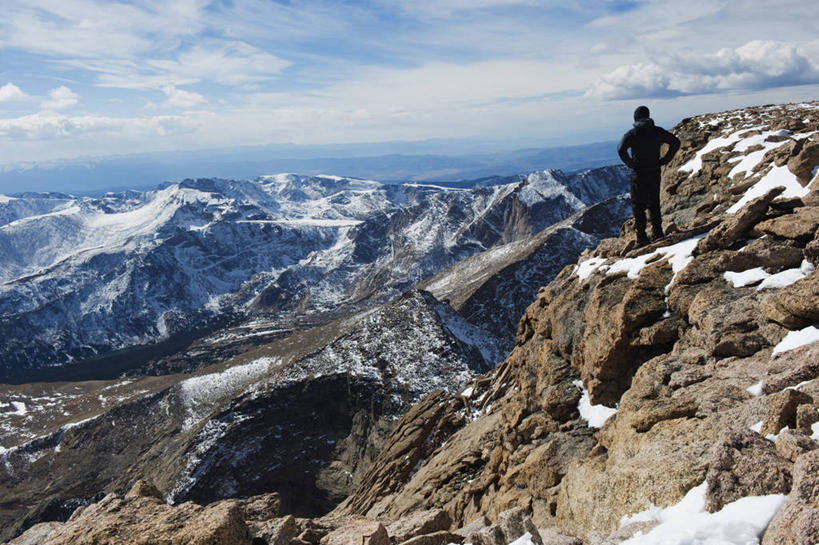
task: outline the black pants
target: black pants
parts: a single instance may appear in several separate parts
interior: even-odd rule
[[[631,202],[635,220],[635,227],[638,234],[645,235],[646,223],[646,209],[651,214],[652,234],[656,236],[662,236],[662,223],[659,194],[660,190],[660,166],[654,168],[633,170],[631,176]]]

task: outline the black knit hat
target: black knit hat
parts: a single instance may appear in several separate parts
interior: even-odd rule
[[[640,106],[634,110],[634,119],[635,121],[646,118],[650,118],[650,113],[648,107],[644,106]]]

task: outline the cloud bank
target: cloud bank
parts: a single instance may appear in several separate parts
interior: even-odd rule
[[[819,83],[819,64],[800,51],[798,46],[786,42],[755,40],[736,48],[723,48],[712,54],[701,55],[671,56],[659,62],[631,64],[618,67],[595,82],[586,93],[586,97],[608,99],[629,99],[664,98],[685,95],[705,94],[733,90],[752,90],[813,84]]]

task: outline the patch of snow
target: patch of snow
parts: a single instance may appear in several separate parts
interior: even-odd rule
[[[679,272],[683,270],[693,259],[692,252],[696,247],[699,240],[706,235],[699,235],[694,237],[669,246],[661,247],[650,253],[632,258],[625,258],[617,261],[607,268],[607,274],[613,274],[621,272],[627,272],[628,278],[636,279],[644,267],[657,255],[661,255],[668,260],[672,267],[673,275],[671,280],[666,287],[667,292]]]
[[[581,282],[587,278],[606,262],[606,258],[598,257],[592,257],[575,266],[574,272],[578,277],[578,282]]]
[[[758,397],[762,395],[762,386],[763,382],[760,380],[759,382],[745,389],[750,393],[750,394],[756,397]]]
[[[447,187],[430,184],[410,183],[405,183],[404,186],[406,187],[419,188],[432,189],[444,191],[459,191],[457,190],[463,191],[463,189],[455,188],[447,188]]]
[[[811,429],[812,433],[811,438],[815,441],[819,441],[819,421],[811,425]]]
[[[474,388],[472,386],[468,386],[462,393],[461,391],[461,396],[465,398],[470,398],[474,392]]]
[[[739,272],[733,272],[729,271],[724,273],[725,280],[732,284],[734,288],[742,287],[759,282],[772,276],[761,267],[754,268]]]
[[[758,433],[761,433],[761,429],[763,424],[763,421],[758,421],[758,422],[750,426],[749,429]]]
[[[17,401],[11,401],[11,404],[15,407],[15,411],[6,414],[15,415],[20,415],[20,416],[28,414],[28,410],[25,403]]]
[[[758,544],[761,535],[786,498],[783,494],[742,498],[726,505],[719,512],[711,513],[705,512],[705,500],[707,484],[705,483],[691,489],[679,503],[664,509],[659,509],[653,506],[649,510],[621,519],[621,526],[636,521],[658,520],[661,524],[645,534],[638,534],[620,545],[749,545]]]
[[[799,268],[789,269],[767,277],[762,282],[757,288],[758,291],[764,289],[774,289],[783,288],[792,284],[804,278],[809,274],[813,272],[814,268],[807,260],[803,260],[802,264]]]
[[[728,178],[732,178],[738,174],[744,172],[746,177],[762,160],[767,152],[777,148],[787,143],[787,141],[773,142],[765,141],[770,135],[783,136],[788,136],[790,133],[786,130],[781,130],[777,131],[766,131],[760,134],[743,139],[734,146],[733,151],[740,152],[746,152],[751,146],[761,146],[761,149],[733,159],[738,160],[738,164],[728,173]]]
[[[803,386],[804,386],[811,383],[815,379],[811,379],[802,382],[794,386],[787,387],[782,391],[787,390],[797,390]]]
[[[270,224],[286,226],[311,227],[353,227],[361,224],[364,222],[359,220],[331,219],[308,217],[301,217],[297,218],[270,220],[240,220],[235,223],[262,224]]]
[[[741,135],[748,132],[754,128],[746,128],[725,136],[722,136],[712,139],[702,148],[698,151],[693,158],[677,169],[682,172],[687,172],[691,175],[698,173],[702,167],[702,157],[706,154],[716,149],[733,145],[743,139]]]
[[[791,350],[804,346],[819,342],[819,329],[815,326],[809,326],[797,331],[790,331],[773,349],[772,355]]]
[[[774,165],[769,172],[756,183],[747,190],[739,201],[727,209],[726,213],[733,214],[740,210],[750,201],[764,195],[773,188],[782,186],[786,189],[778,198],[783,198],[802,197],[806,195],[810,192],[809,188],[802,186],[795,175],[789,170],[787,166],[778,167]]]
[[[532,536],[528,531],[520,537],[514,541],[509,544],[511,545],[538,545],[532,540]]]
[[[767,434],[765,437],[768,441],[775,442],[776,440],[782,432],[790,429],[789,426],[784,426],[784,427],[780,429],[777,433],[773,434]]]
[[[14,200],[18,200],[15,198],[0,194],[0,204],[7,204],[11,201]]]
[[[183,429],[188,430],[196,423],[208,415],[213,409],[216,402],[228,395],[246,389],[270,373],[272,369],[280,363],[280,358],[263,357],[248,363],[228,368],[223,371],[190,378],[179,383],[181,397],[185,405],[186,413]]]
[[[578,403],[578,408],[581,418],[587,421],[589,427],[600,428],[604,425],[607,420],[617,412],[617,408],[608,407],[601,404],[597,405],[593,405],[590,400],[589,392],[584,387],[582,381],[576,380],[572,383],[582,391],[581,398]]]

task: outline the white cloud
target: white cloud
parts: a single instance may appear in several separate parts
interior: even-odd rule
[[[13,84],[10,82],[0,87],[0,102],[25,100],[29,98],[27,94],[23,92],[20,88]]]
[[[514,6],[535,6],[538,2],[534,0],[400,0],[396,3],[394,0],[388,3],[395,5],[396,4],[400,6],[402,10],[409,12],[428,16],[441,17],[447,17],[459,12],[473,11],[475,10]]]
[[[3,4],[3,16],[0,20],[0,45],[60,58],[72,57],[89,58],[130,58],[149,51],[175,48],[183,38],[203,29],[202,21],[204,2],[200,0],[146,0],[137,5],[131,3],[105,0],[28,0],[24,2],[8,2]]]
[[[235,85],[266,80],[277,75],[292,63],[240,41],[220,42],[211,41],[200,44],[179,54],[175,60],[147,60],[146,64],[154,68],[157,72],[179,77],[200,80],[206,80],[228,85]]]
[[[98,73],[98,84],[103,87],[134,89],[160,89],[166,85],[180,86],[206,81],[227,85],[244,85],[266,81],[279,76],[292,63],[244,42],[208,40],[193,47],[179,51],[171,58],[150,57],[138,62],[119,59],[76,59],[65,61],[65,65],[75,69],[87,70]]]
[[[42,112],[35,114],[9,119],[0,119],[0,138],[15,141],[46,141],[61,139],[75,143],[86,139],[112,136],[121,141],[130,137],[151,138],[173,134],[190,132],[195,124],[191,119],[180,116],[157,116],[146,118],[125,118],[101,116],[72,116],[51,112]]]
[[[207,103],[207,99],[202,95],[200,94],[179,89],[172,85],[167,85],[162,87],[162,91],[166,94],[167,98],[166,105],[174,107],[187,108],[203,105]]]
[[[692,54],[670,56],[656,62],[620,66],[597,80],[587,91],[586,96],[607,99],[651,98],[675,96],[686,94],[703,94],[726,90],[749,90],[819,83],[819,66],[806,55],[801,53],[798,45],[784,42],[755,40],[736,48],[723,48],[713,54],[697,55]]]
[[[65,86],[61,86],[48,92],[48,98],[41,101],[41,107],[46,110],[58,110],[67,108],[75,105],[78,103],[80,96],[69,88]]]

